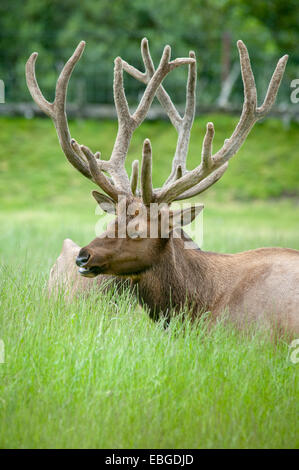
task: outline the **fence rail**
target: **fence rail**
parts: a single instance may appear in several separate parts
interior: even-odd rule
[[[114,105],[104,104],[85,104],[87,105],[68,104],[67,108],[67,112],[70,119],[84,118],[87,119],[116,119],[116,113]],[[21,103],[4,103],[0,105],[0,116],[22,116],[30,119],[36,116],[45,117],[44,113],[34,104],[26,102]],[[288,125],[291,121],[299,123],[299,106],[282,104],[270,110],[269,116],[278,118]],[[223,107],[216,105],[201,105],[197,107],[196,115],[200,115],[220,112],[235,115],[240,115],[242,108],[230,105]],[[149,112],[147,118],[151,120],[166,120],[167,117],[163,109],[158,105],[153,104]],[[177,109],[183,113],[184,105],[177,105]]]

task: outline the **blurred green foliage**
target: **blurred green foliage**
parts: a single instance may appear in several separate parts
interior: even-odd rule
[[[287,52],[291,55],[284,84],[280,93],[280,101],[289,102],[289,81],[295,77],[299,62],[298,39],[299,10],[297,0],[240,0],[173,0],[169,3],[162,0],[86,0],[82,2],[78,0],[26,0],[2,0],[0,7],[0,78],[5,80],[7,101],[23,101],[31,100],[24,81],[24,65],[30,53],[36,50],[40,53],[37,67],[40,84],[48,97],[53,97],[55,79],[59,70],[81,39],[87,40],[87,49],[72,79],[70,89],[70,101],[80,101],[109,103],[113,101],[112,90],[113,58],[118,55],[137,66],[142,66],[139,51],[140,40],[145,36],[149,38],[154,59],[159,60],[163,46],[167,43],[172,44],[174,56],[185,56],[190,48],[195,50],[199,58],[200,86],[200,103],[206,104],[213,103],[219,94],[223,63],[221,66],[223,37],[227,33],[231,38],[229,66],[239,59],[235,45],[236,39],[243,39],[248,46],[253,61],[260,98],[265,93],[270,75],[279,56]],[[185,71],[181,69],[167,77],[167,86],[177,102],[184,102]],[[131,78],[126,84],[128,99],[135,103],[142,86]],[[231,100],[240,103],[242,96],[242,84],[239,76]]]
[[[51,208],[62,211],[74,207],[84,212],[88,206],[92,212],[96,204],[90,194],[95,185],[72,168],[61,151],[55,131],[50,120],[38,118],[27,120],[23,118],[0,118],[0,181],[1,209],[28,208],[38,207],[45,209]],[[299,162],[298,155],[299,139],[298,124],[292,124],[289,129],[284,128],[280,120],[268,119],[266,121],[256,124],[243,146],[230,163],[229,168],[220,181],[198,198],[209,201],[215,200],[223,202],[231,199],[250,200],[255,198],[266,199],[284,196],[298,198],[299,194]],[[151,138],[153,149],[153,182],[156,187],[164,183],[169,173],[176,143],[176,132],[168,122],[146,122],[134,133],[127,159],[127,171],[131,172],[131,162],[135,159],[141,159],[142,142],[147,137]],[[100,150],[104,159],[109,158],[117,129],[117,123],[109,121],[77,120],[70,123],[72,135],[81,143],[89,145],[93,151]],[[214,121],[216,130],[214,147],[216,151],[223,143],[224,139],[230,136],[238,118],[225,115],[210,115],[196,119],[193,127],[187,164],[189,169],[194,168],[200,161],[201,147],[206,121]]]

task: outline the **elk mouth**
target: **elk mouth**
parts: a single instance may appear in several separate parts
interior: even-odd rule
[[[81,267],[78,270],[78,271],[80,275],[86,277],[91,277],[89,278],[95,277],[103,272],[105,266],[100,267],[94,266],[89,268]]]

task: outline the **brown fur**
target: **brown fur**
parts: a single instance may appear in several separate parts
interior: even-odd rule
[[[231,255],[226,255],[195,250],[184,250],[182,240],[170,239],[165,251],[161,256],[159,263],[143,273],[134,281],[138,284],[140,299],[149,306],[152,317],[156,317],[157,313],[169,313],[170,306],[179,311],[187,301],[192,309],[195,316],[200,312],[210,311],[215,319],[225,311],[229,311],[229,318],[239,327],[243,328],[251,324],[258,324],[271,330],[277,328],[289,334],[299,334],[299,252],[294,250],[277,248],[264,248]],[[293,264],[293,270],[288,268]]]

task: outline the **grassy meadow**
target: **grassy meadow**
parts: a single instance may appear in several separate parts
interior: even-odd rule
[[[78,298],[68,304],[62,297],[55,300],[47,298],[46,288],[50,268],[59,254],[64,238],[71,238],[81,246],[95,237],[96,203],[90,195],[93,185],[70,167],[60,150],[53,127],[48,119],[0,118],[0,337],[5,343],[5,363],[0,364],[0,448],[288,448],[299,447],[298,426],[299,364],[291,364],[288,344],[282,340],[276,345],[259,333],[240,334],[220,322],[212,332],[206,332],[204,320],[193,326],[174,318],[166,331],[160,322],[153,324],[128,291],[122,294],[93,292],[89,298]],[[199,200],[204,202],[204,249],[225,252],[234,252],[265,246],[281,246],[299,249],[299,127],[294,125],[286,130],[279,121],[269,119],[256,126],[222,179]],[[175,132],[167,122],[146,122],[135,134],[130,150],[128,168],[132,160],[140,157],[142,140],[151,137],[154,158],[153,179],[156,186],[160,185],[168,175],[176,140]],[[76,121],[71,123],[72,136],[108,158],[115,135],[115,122]],[[231,134],[236,118],[217,115],[196,119],[190,147],[189,169],[199,162],[205,121],[214,120],[216,129],[215,150]]]

